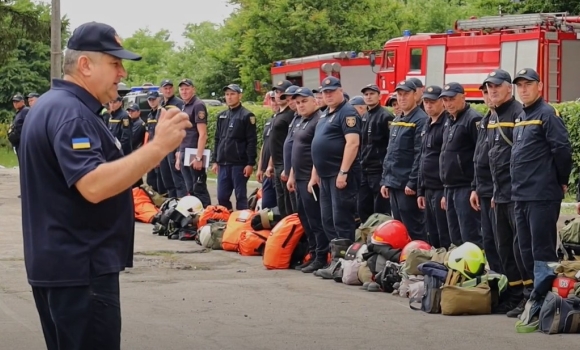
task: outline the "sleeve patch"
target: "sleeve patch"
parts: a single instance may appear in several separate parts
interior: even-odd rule
[[[250,122],[252,125],[256,123],[256,119],[255,116],[250,116],[249,118]]]
[[[205,119],[206,115],[205,111],[199,111],[197,115],[199,119],[203,119],[201,120]]]
[[[352,127],[356,126],[356,117],[352,116],[348,117],[346,117],[346,124],[347,126],[352,128]]]
[[[73,138],[72,141],[72,148],[76,150],[90,149],[91,146],[89,138]]]

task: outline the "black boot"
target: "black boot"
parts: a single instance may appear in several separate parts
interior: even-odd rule
[[[304,273],[311,273],[315,272],[324,267],[324,263],[320,261],[313,261],[311,264],[306,267],[300,270]]]
[[[299,265],[295,267],[295,270],[301,270],[309,266],[313,263],[313,260],[312,259]]]
[[[339,259],[344,258],[347,250],[353,242],[348,239],[338,238],[334,239],[330,242],[331,262],[327,269],[322,269],[317,271],[316,275],[325,279],[333,279],[333,275],[337,269],[341,267]]]

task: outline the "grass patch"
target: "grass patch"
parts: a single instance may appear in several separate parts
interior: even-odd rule
[[[0,148],[0,165],[5,167],[8,168],[12,168],[18,165],[17,157],[16,156],[13,150],[13,149],[7,147],[4,147]]]

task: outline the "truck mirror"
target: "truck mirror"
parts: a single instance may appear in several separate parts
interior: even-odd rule
[[[369,56],[370,60],[370,65],[373,69],[375,67],[376,61],[376,56],[375,52],[371,52]]]

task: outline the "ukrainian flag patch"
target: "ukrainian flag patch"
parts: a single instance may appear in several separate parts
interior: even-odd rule
[[[76,150],[89,149],[91,146],[89,138],[73,138],[72,141],[72,148]]]

